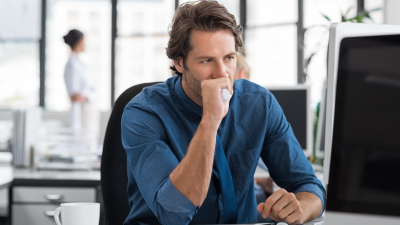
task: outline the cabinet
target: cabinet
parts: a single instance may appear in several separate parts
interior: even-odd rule
[[[69,202],[96,202],[96,188],[75,188],[71,187],[67,188],[63,187],[16,187],[13,189],[12,216],[12,224],[14,225],[31,224],[54,225],[54,210],[58,207],[60,203]]]
[[[7,224],[12,225],[38,224],[43,225],[54,225],[54,211],[61,203],[76,202],[99,202],[101,205],[101,213],[100,224],[102,224],[102,202],[100,184],[100,171],[37,171],[30,169],[14,169],[13,180],[9,188],[9,215]]]

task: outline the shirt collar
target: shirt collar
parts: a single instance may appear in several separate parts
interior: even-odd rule
[[[182,77],[180,76],[175,82],[175,93],[177,97],[177,101],[181,109],[191,114],[198,115],[196,116],[202,117],[203,112],[203,108],[199,106],[190,99],[186,94],[183,89],[182,84]]]

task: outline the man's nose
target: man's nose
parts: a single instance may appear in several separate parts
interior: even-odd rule
[[[220,63],[217,63],[214,71],[213,78],[214,78],[217,79],[215,78],[229,77],[229,73],[228,75],[226,64],[225,66],[223,62],[218,62]]]

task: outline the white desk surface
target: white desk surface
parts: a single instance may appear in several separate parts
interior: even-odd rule
[[[100,171],[59,171],[43,170],[27,169],[17,168],[13,168],[13,178],[16,179],[26,179],[35,180],[35,179],[39,180],[43,179],[60,180],[83,180],[96,181],[100,181]]]
[[[34,169],[30,169],[14,168],[10,165],[0,165],[0,189],[6,187],[10,185],[14,179],[22,180],[26,179],[27,180],[75,180],[96,181],[100,181],[100,171],[39,171]]]

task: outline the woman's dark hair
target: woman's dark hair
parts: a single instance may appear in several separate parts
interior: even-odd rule
[[[166,53],[169,58],[175,60],[183,58],[183,65],[188,53],[192,50],[190,39],[191,30],[196,30],[209,32],[213,32],[225,29],[229,30],[233,33],[235,40],[235,48],[237,52],[242,53],[244,52],[243,45],[242,34],[243,30],[242,26],[237,24],[235,17],[227,11],[227,9],[216,1],[206,0],[202,0],[200,1],[190,2],[182,4],[177,10],[173,18],[169,33],[170,38],[166,49]],[[177,75],[180,76],[183,75],[177,71],[174,65],[169,68]]]
[[[63,36],[64,42],[67,44],[73,49],[80,39],[84,36],[82,32],[78,30],[74,29],[73,29],[69,31],[67,35]]]

